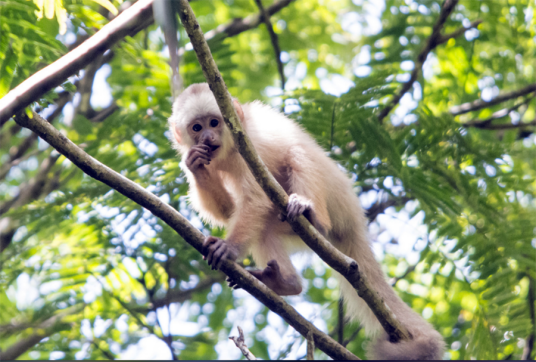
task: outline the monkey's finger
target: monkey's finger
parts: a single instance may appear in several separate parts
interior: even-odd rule
[[[219,240],[220,242],[221,243],[216,243],[212,248],[211,246],[209,253],[207,257],[207,261],[210,266],[211,266],[213,270],[215,269],[215,265],[217,261],[217,259],[215,257],[216,252],[222,248],[226,249],[226,247],[223,241]]]
[[[229,254],[229,250],[226,246],[226,248],[220,248],[215,256],[216,269],[218,269],[219,270],[224,260],[227,259],[227,258]]]
[[[290,204],[287,210],[287,216],[290,220],[294,221],[296,219],[297,215],[299,215],[296,203],[292,202],[294,203]]]
[[[236,282],[233,280],[229,278],[227,278],[227,282],[229,287],[234,289],[238,289],[239,288]]]
[[[192,150],[206,154],[210,151],[210,148],[207,146],[203,144],[199,145],[192,146],[191,150]]]
[[[190,163],[194,163],[196,161],[200,159],[204,159],[208,161],[212,160],[211,159],[209,155],[207,154],[196,152],[195,152],[189,157],[188,161],[190,161]]]
[[[267,265],[268,267],[274,270],[274,272],[279,273],[280,271],[280,269],[278,263],[275,259],[271,260],[267,263]]]
[[[210,163],[210,161],[201,158],[197,158],[192,164],[190,168],[194,168],[195,169],[201,166],[202,165],[209,165]]]
[[[220,239],[217,238],[213,236],[210,236],[206,238],[202,246],[202,248],[203,254],[208,255],[208,254],[210,251],[210,246],[212,245]]]

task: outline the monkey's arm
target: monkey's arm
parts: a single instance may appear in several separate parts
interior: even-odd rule
[[[301,146],[294,146],[289,151],[287,161],[289,165],[289,176],[290,192],[289,203],[287,209],[287,217],[292,220],[302,214],[315,226],[319,232],[325,235],[331,228],[331,221],[328,212],[326,198],[327,198],[325,181],[321,179],[316,171],[317,167],[315,166],[314,161],[311,157],[312,152],[308,152]]]
[[[200,212],[201,216],[211,221],[221,225],[226,224],[231,217],[235,209],[235,205],[231,196],[223,184],[220,176],[214,170],[210,170],[205,166],[210,164],[210,155],[208,154],[207,147],[203,145],[197,145],[192,147],[185,160],[186,167],[185,172],[189,182],[190,188],[189,194],[191,203],[196,210]]]
[[[190,187],[189,196],[194,209],[198,210],[202,215],[204,217],[210,218],[208,214],[220,224],[226,224],[231,217],[235,209],[235,205],[231,196],[227,190],[223,185],[221,178],[217,175],[211,175],[207,170],[207,174],[200,177],[198,176],[192,176],[193,180],[189,181]]]

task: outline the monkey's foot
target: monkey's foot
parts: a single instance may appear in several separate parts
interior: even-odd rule
[[[302,214],[307,217],[312,209],[312,202],[294,193],[289,196],[287,208],[287,218],[292,221],[294,220]]]
[[[238,251],[237,253],[236,247],[230,245],[226,241],[212,236],[208,236],[203,244],[203,250],[204,258],[212,268],[214,270],[220,268],[222,263],[225,259],[230,259],[235,260],[237,257]]]
[[[276,260],[272,260],[267,263],[267,267],[263,270],[247,270],[253,275],[276,293],[281,296],[297,295],[301,293],[302,289],[302,285],[296,276],[285,278],[281,273],[279,265]],[[240,288],[235,281],[227,277],[227,281],[230,287],[234,289],[238,289]]]
[[[299,215],[303,214],[309,221],[321,234],[326,235],[325,229],[318,221],[313,205],[311,201],[294,193],[289,196],[289,200],[287,208],[287,218],[292,221],[296,220],[299,216]],[[281,221],[285,221],[285,219],[280,216]]]

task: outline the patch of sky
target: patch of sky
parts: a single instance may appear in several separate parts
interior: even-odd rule
[[[108,107],[111,103],[113,99],[112,96],[111,89],[106,80],[106,79],[111,73],[111,66],[108,64],[104,64],[95,74],[90,101],[91,106],[96,109]]]

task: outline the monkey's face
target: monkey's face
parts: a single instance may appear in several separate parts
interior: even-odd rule
[[[211,157],[214,158],[220,153],[223,142],[223,134],[225,125],[220,116],[210,115],[199,117],[189,122],[187,126],[187,132],[195,145],[207,145],[210,149]]]

